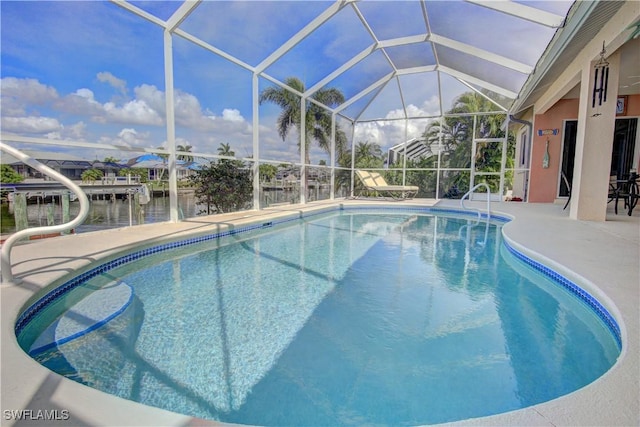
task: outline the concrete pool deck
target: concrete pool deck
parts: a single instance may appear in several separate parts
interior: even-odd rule
[[[13,272],[19,284],[1,284],[1,393],[2,425],[167,426],[220,425],[216,423],[173,413],[122,399],[82,385],[51,372],[33,360],[18,346],[14,331],[15,321],[29,299],[36,293],[53,283],[58,283],[70,273],[79,273],[102,261],[110,260],[134,248],[183,239],[194,234],[210,234],[230,225],[235,226],[328,207],[342,203],[349,206],[366,204],[381,205],[380,201],[344,201],[312,203],[304,207],[290,205],[257,212],[253,211],[190,219],[179,223],[158,223],[47,239],[16,245],[12,253]],[[623,344],[622,353],[613,368],[593,383],[568,395],[525,409],[489,417],[473,419],[454,423],[458,425],[598,425],[621,426],[640,425],[640,208],[631,216],[609,213],[606,222],[571,221],[560,204],[493,203],[491,210],[512,216],[514,220],[504,226],[504,235],[530,257],[549,266],[586,289],[603,304],[616,319],[621,327]],[[390,202],[393,206],[408,205],[432,206],[436,201],[419,199],[406,202]],[[459,201],[441,201],[435,206],[459,208]],[[485,208],[485,202],[466,202],[467,206]],[[59,418],[45,421],[44,416]],[[17,420],[18,412],[26,419]]]

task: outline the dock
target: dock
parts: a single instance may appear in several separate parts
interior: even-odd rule
[[[38,182],[18,183],[6,184],[2,186],[2,192],[7,191],[9,201],[12,202],[16,194],[24,194],[28,202],[40,199],[39,200],[45,201],[45,199],[52,200],[58,196],[69,194],[70,192],[69,188],[57,182],[42,181]],[[132,184],[120,183],[77,183],[80,187],[91,200],[107,200],[126,199],[127,195],[137,193],[143,195],[147,195],[148,200],[149,191],[145,184],[136,183]],[[72,200],[75,200],[75,195],[71,193]],[[141,203],[146,203],[141,199]]]

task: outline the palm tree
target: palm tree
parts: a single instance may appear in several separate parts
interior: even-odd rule
[[[430,144],[438,141],[441,133],[442,135],[443,153],[441,157],[441,168],[471,168],[471,151],[473,136],[473,116],[468,114],[483,112],[495,111],[494,105],[483,96],[474,92],[468,92],[461,95],[455,100],[453,108],[446,113],[454,115],[463,114],[459,116],[447,116],[442,124],[438,121],[433,122],[428,126],[423,135]],[[477,147],[477,153],[473,153],[475,160],[476,170],[488,172],[499,171],[501,164],[500,144],[495,142],[483,143]],[[497,113],[489,115],[478,115],[476,125],[476,138],[497,138],[505,136],[502,126],[505,118],[504,114]],[[468,189],[468,173],[457,173],[449,183],[441,182],[446,187],[455,185],[460,191]],[[508,140],[511,144],[511,134]]]
[[[161,182],[164,177],[165,173],[168,169],[167,165],[169,157],[169,154],[165,153],[157,153],[156,155],[161,158],[163,163],[163,167],[160,172],[161,173],[157,174],[156,180]],[[164,151],[165,147],[163,146],[159,146],[158,149],[163,149]]]
[[[219,155],[224,156],[233,157],[235,156],[235,152],[231,149],[230,144],[226,143],[221,143],[217,150]]]
[[[181,160],[187,162],[192,162],[194,158],[190,155],[181,154],[177,156],[177,160]],[[188,145],[177,145],[176,150],[179,151],[187,152],[191,152],[192,146],[187,144]]]
[[[357,142],[355,149],[355,153],[356,165],[358,162],[358,160],[367,159],[378,159],[383,160],[383,155],[382,150],[379,144],[367,142]]]
[[[300,101],[299,96],[283,88],[275,87],[269,87],[262,91],[259,98],[259,103],[270,102],[280,106],[282,111],[277,120],[277,126],[279,135],[284,141],[292,128],[296,129],[299,135],[302,135]],[[329,153],[331,144],[331,114],[325,109],[309,101],[306,105],[305,118],[305,163],[310,165],[309,146],[311,140],[315,140],[319,147]],[[312,95],[313,99],[329,107],[335,107],[345,101],[344,95],[337,89],[333,88],[319,89]],[[336,143],[337,155],[343,151],[346,145],[346,135],[337,126],[336,131]],[[295,77],[290,77],[285,80],[285,84],[301,93],[305,92],[304,82]]]
[[[235,152],[231,148],[230,143],[221,143],[217,150],[219,155],[229,157],[235,157]],[[241,160],[219,159],[217,163],[227,163],[232,165],[236,167],[236,168],[240,168],[244,167],[244,162]]]

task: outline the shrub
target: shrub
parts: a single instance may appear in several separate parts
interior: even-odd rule
[[[221,160],[217,162],[214,161],[198,170],[189,179],[195,189],[195,194],[199,204],[205,205],[206,209],[199,212],[201,214],[221,213],[237,211],[248,208],[252,199],[253,189],[251,171],[243,167],[242,163],[237,161]]]

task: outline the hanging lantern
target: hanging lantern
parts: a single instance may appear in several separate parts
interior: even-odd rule
[[[601,106],[603,102],[606,102],[609,71],[609,63],[606,61],[605,56],[606,52],[604,42],[603,43],[603,47],[600,53],[600,58],[594,66],[595,70],[595,75],[593,89],[592,104],[592,108],[595,108],[596,104],[596,98],[598,101],[598,106]]]

